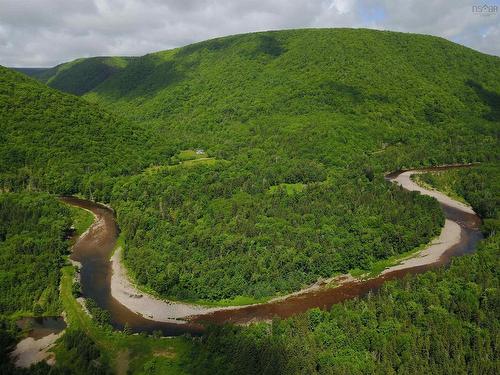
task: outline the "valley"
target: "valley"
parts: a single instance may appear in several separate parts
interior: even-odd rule
[[[289,295],[273,299],[266,303],[251,305],[247,307],[225,307],[213,308],[171,301],[164,301],[139,290],[131,283],[122,267],[117,265],[121,260],[121,248],[117,247],[110,261],[110,252],[113,248],[118,234],[112,211],[104,206],[70,197],[63,198],[64,202],[83,208],[92,210],[97,219],[86,234],[74,245],[72,259],[81,262],[82,266],[80,273],[83,293],[97,302],[100,307],[110,312],[113,326],[122,330],[126,321],[131,329],[138,332],[158,330],[169,336],[185,333],[197,333],[201,327],[192,326],[186,323],[191,321],[223,324],[228,322],[240,324],[272,319],[276,317],[284,318],[301,313],[315,307],[329,309],[332,305],[345,299],[362,296],[371,291],[376,291],[385,281],[428,270],[433,267],[448,263],[452,256],[471,253],[482,236],[479,230],[480,219],[470,207],[454,200],[438,192],[423,189],[408,178],[413,174],[430,171],[434,169],[426,169],[390,174],[389,181],[393,181],[410,191],[418,191],[422,194],[432,196],[437,199],[445,213],[446,221],[440,235],[422,250],[399,260],[394,260],[379,275],[355,278],[348,274],[329,278],[320,283]],[[446,170],[446,168],[439,168],[435,170]],[[368,270],[365,275],[372,275]],[[169,325],[163,323],[174,323]]]
[[[0,289],[1,373],[25,373],[8,359],[16,344],[30,332],[15,325],[21,319],[64,315],[67,326],[53,347],[53,373],[212,373],[216,374],[391,373],[494,373],[498,363],[498,222],[500,59],[434,36],[363,29],[299,29],[233,35],[136,57],[86,57],[45,69],[0,68]],[[42,361],[27,371],[47,373],[50,367]]]

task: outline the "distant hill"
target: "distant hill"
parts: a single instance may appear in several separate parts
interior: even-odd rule
[[[414,147],[422,148],[422,131],[436,142],[458,133],[470,140],[485,131],[476,132],[479,120],[482,129],[499,120],[500,58],[483,54],[441,38],[423,35],[360,29],[307,29],[256,33],[231,36],[206,41],[171,50],[154,53],[133,59],[118,58],[122,64],[109,75],[109,58],[82,59],[72,63],[60,65],[58,74],[46,73],[40,78],[53,87],[74,93],[83,93],[88,100],[98,102],[142,123],[167,119],[169,133],[173,136],[174,128],[185,127],[180,135],[176,130],[175,138],[179,141],[201,135],[200,142],[207,140],[206,127],[212,126],[209,143],[220,143],[218,132],[221,124],[257,122],[280,115],[292,119],[298,116],[325,115],[356,118],[361,122],[372,122],[384,134],[377,147],[383,149],[397,144],[410,146],[411,160],[421,159],[424,153],[434,159],[427,149],[415,152]],[[466,141],[460,153],[468,153]],[[270,123],[265,129],[275,129]]]
[[[188,110],[195,113],[208,110],[221,116],[244,120],[255,114],[283,112],[306,113],[319,110],[324,111],[382,115],[381,120],[422,121],[435,123],[458,114],[483,112],[486,116],[491,109],[488,93],[499,89],[498,71],[500,58],[486,55],[437,37],[372,30],[334,29],[307,29],[246,34],[215,39],[172,50],[149,54],[135,59],[101,57],[76,60],[45,71],[31,73],[55,88],[74,93],[87,93],[90,98],[107,102],[142,104],[134,110],[153,116],[166,116]],[[498,121],[498,113],[490,113],[494,118]]]
[[[135,129],[122,119],[97,105],[71,95],[62,93],[24,75],[0,66],[0,118],[2,118],[0,140],[0,190],[33,189],[65,194],[88,190],[85,186],[99,174],[107,177],[127,174],[140,164],[140,157],[127,159],[124,155],[132,153],[140,138]]]
[[[134,59],[133,57],[93,57],[91,58],[83,58],[58,65],[52,68],[15,68],[13,69],[32,77],[36,78],[52,87],[68,93],[79,95],[84,94],[89,91],[95,89],[98,85],[126,67],[130,61]]]

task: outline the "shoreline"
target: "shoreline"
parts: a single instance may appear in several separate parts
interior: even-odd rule
[[[160,299],[150,294],[144,292],[140,290],[133,284],[128,276],[126,268],[122,261],[122,249],[119,245],[115,250],[111,258],[111,267],[112,271],[111,278],[111,296],[131,311],[142,316],[146,319],[162,322],[173,323],[187,323],[182,319],[192,315],[204,314],[216,311],[219,308],[208,308],[201,305],[197,305]]]
[[[54,346],[57,340],[64,334],[64,330],[58,333],[51,333],[39,339],[36,339],[32,337],[27,337],[18,342],[14,350],[9,354],[16,367],[25,368],[29,368],[30,366],[40,362],[45,361],[50,365],[54,363],[54,353],[50,351]]]
[[[111,259],[112,274],[111,279],[111,295],[120,303],[130,310],[147,319],[156,321],[183,324],[189,321],[191,317],[198,317],[222,311],[243,309],[253,306],[266,305],[285,301],[290,298],[317,291],[335,283],[334,289],[348,283],[357,282],[362,278],[356,278],[349,274],[344,274],[321,280],[307,287],[283,296],[277,296],[266,302],[240,306],[213,307],[161,299],[142,291],[132,283],[127,274],[126,267],[122,264],[121,257],[122,250],[119,246],[115,251]],[[442,256],[451,248],[460,242],[462,229],[458,223],[447,218],[439,236],[425,246],[425,248],[409,257],[401,260],[396,264],[383,270],[380,274],[370,279],[376,278],[394,272],[433,264],[439,262]],[[440,204],[448,206],[469,214],[475,214],[471,207],[455,200],[438,191],[425,189],[411,179],[411,175],[428,172],[420,170],[407,170],[392,178],[388,178],[392,183],[396,183],[404,189],[410,191],[417,191],[424,195],[430,196],[436,199]]]

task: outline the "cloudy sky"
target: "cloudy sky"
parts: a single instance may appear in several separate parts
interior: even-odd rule
[[[256,31],[308,27],[362,27],[437,35],[486,53],[500,55],[500,0],[472,1],[464,0],[244,0],[0,0],[0,65],[23,67],[51,66],[80,57],[104,55],[142,55],[146,53],[176,47],[219,36]],[[473,12],[473,5],[484,5],[497,6],[497,12]]]

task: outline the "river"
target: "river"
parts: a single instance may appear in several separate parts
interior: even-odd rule
[[[441,250],[438,257],[430,263],[420,262],[408,262],[407,266],[394,267],[394,271],[388,270],[377,277],[366,280],[355,280],[346,277],[337,287],[314,288],[266,303],[228,309],[220,309],[189,317],[187,324],[161,322],[146,318],[124,306],[112,296],[110,287],[112,271],[110,259],[119,232],[113,210],[104,205],[73,197],[62,197],[63,202],[91,211],[97,219],[86,233],[79,238],[73,247],[71,259],[81,263],[80,280],[84,297],[95,299],[98,306],[110,312],[112,326],[122,330],[126,322],[133,332],[146,332],[161,331],[166,337],[188,333],[196,335],[203,331],[202,323],[214,323],[219,324],[227,322],[242,324],[254,321],[267,320],[277,317],[285,318],[315,307],[327,309],[334,304],[375,291],[386,281],[401,278],[408,274],[416,274],[449,263],[451,258],[473,252],[482,237],[479,227],[481,220],[473,211],[462,204],[440,194],[437,198],[440,203],[447,221],[446,225],[453,225],[457,228],[459,236],[453,245]],[[438,167],[415,171],[397,172],[387,175],[387,179],[398,183],[406,189],[413,190],[418,189],[409,180],[409,175],[416,172],[441,170],[452,167]],[[422,194],[432,195],[439,194],[420,188]]]

